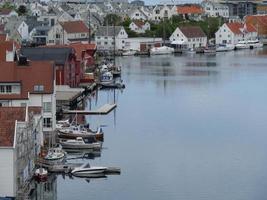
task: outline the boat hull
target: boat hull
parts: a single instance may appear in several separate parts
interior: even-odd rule
[[[100,133],[94,134],[95,133],[90,134],[90,133],[85,134],[81,133],[64,133],[60,131],[58,131],[58,138],[65,139],[76,139],[78,137],[82,137],[84,139],[91,139],[92,141],[96,140],[94,141],[104,141],[104,133]]]
[[[62,142],[60,143],[64,150],[65,149],[101,149],[102,145],[101,143],[97,143],[81,144],[69,144],[66,142]]]

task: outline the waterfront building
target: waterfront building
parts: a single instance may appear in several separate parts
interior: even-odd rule
[[[139,21],[141,20],[136,20],[132,22],[131,23],[129,26],[130,30],[131,30],[137,33],[144,33],[149,30],[150,30],[150,24],[149,22]]]
[[[197,21],[200,21],[202,18],[203,13],[204,15],[204,11],[203,8],[199,5],[194,4],[190,5],[181,5],[176,7],[176,11],[179,16],[183,17],[183,19],[189,19]]]
[[[65,44],[69,44],[73,42],[84,41],[88,41],[89,35],[89,30],[87,26],[85,25],[83,21],[68,21],[64,22],[59,22],[48,31],[47,44],[48,45],[53,45],[57,44],[58,45]]]
[[[138,37],[134,38],[127,38],[125,41],[125,46],[124,50],[129,50],[131,49],[136,51],[145,52],[149,51],[150,49],[154,47],[158,47],[162,46],[163,40],[162,38],[153,38],[141,37]]]
[[[206,47],[207,43],[207,37],[206,35],[200,27],[196,26],[189,26],[185,27],[177,27],[176,29],[169,38],[170,42],[181,45],[186,46],[187,49],[194,49],[200,47]]]
[[[97,30],[95,34],[95,39],[97,46],[98,50],[113,50],[114,48],[114,44],[116,50],[123,50],[125,47],[125,41],[128,37],[128,35],[125,30],[124,27],[120,26],[100,26]],[[114,43],[114,36],[115,38],[115,44]]]
[[[228,6],[218,3],[211,1],[203,1],[201,4],[201,5],[203,8],[206,16],[211,17],[218,17],[229,18],[229,10]]]
[[[234,23],[224,23],[215,34],[216,40],[216,44],[227,44],[236,45],[239,41],[254,40],[257,38],[257,32],[254,26],[253,26],[249,24],[245,24],[236,22]]]
[[[19,199],[25,199],[24,196],[25,192],[33,174],[35,165],[35,160],[40,152],[40,148],[42,144],[42,124],[41,107],[29,107],[0,107],[0,122],[0,170],[0,197],[11,197]]]
[[[266,41],[267,37],[267,15],[252,15],[250,16],[246,16],[245,19],[245,23],[251,25],[255,27],[258,33],[258,37],[261,39],[265,39]]]
[[[55,130],[56,116],[55,84],[54,77],[54,63],[47,61],[29,61],[24,57],[20,57],[17,62],[0,62],[0,69],[1,70],[0,77],[0,107],[9,107],[20,106],[24,107],[29,106],[40,107],[42,108],[41,112],[42,116],[43,126],[42,130],[46,136]]]

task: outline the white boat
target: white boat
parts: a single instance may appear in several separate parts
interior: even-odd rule
[[[51,162],[59,162],[63,161],[64,157],[65,159],[66,153],[66,152],[62,150],[63,149],[58,147],[56,148],[50,148],[47,154],[44,159]]]
[[[70,126],[69,120],[60,120],[62,121],[57,121],[56,125],[56,129],[60,129],[65,128]]]
[[[248,49],[249,48],[248,41],[239,41],[235,46],[236,49]]]
[[[34,176],[37,181],[46,181],[48,177],[48,171],[46,169],[42,168],[39,168],[35,170]]]
[[[220,52],[231,51],[235,49],[235,46],[230,44],[220,44],[216,46],[216,52]]]
[[[73,140],[74,139],[64,141],[60,141],[60,145],[65,149],[101,149],[102,145],[103,144],[99,142],[89,143],[85,143],[82,137],[77,137],[77,138]]]
[[[170,54],[174,53],[174,48],[169,47],[165,46],[161,46],[163,47],[154,47],[150,49],[150,54],[153,55],[157,55]]]
[[[111,72],[107,71],[107,72],[102,73],[100,77],[100,83],[103,84],[107,84],[114,83],[114,81],[113,76]]]
[[[74,176],[85,177],[91,176],[90,177],[93,175],[104,174],[104,173],[107,169],[107,167],[103,167],[99,166],[100,167],[94,166],[90,166],[90,164],[88,163],[85,164],[79,167],[74,168],[71,172]]]
[[[134,56],[135,55],[137,51],[136,51],[132,49],[131,49],[129,50],[128,50],[122,53],[123,56]]]
[[[263,43],[262,43],[257,39],[255,40],[248,40],[247,43],[250,49],[258,48],[262,48],[263,47]]]

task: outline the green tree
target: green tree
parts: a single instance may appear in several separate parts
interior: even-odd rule
[[[22,5],[20,5],[18,9],[17,10],[17,11],[20,16],[25,15],[27,14],[27,10],[26,6]]]
[[[1,7],[1,8],[8,9],[15,9],[15,5],[9,2],[5,2]]]
[[[113,25],[117,26],[121,24],[122,22],[122,18],[119,16],[115,14],[111,13],[112,14],[107,14],[104,19],[104,24],[105,26],[109,25],[109,26]]]

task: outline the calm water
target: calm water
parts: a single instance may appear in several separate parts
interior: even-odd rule
[[[126,88],[123,92],[117,91],[100,91],[97,98],[91,99],[91,106],[97,107],[105,103],[116,100],[118,108],[107,116],[91,117],[86,118],[94,126],[101,124],[106,126],[104,148],[100,157],[90,161],[91,165],[120,166],[123,172],[118,176],[110,176],[104,179],[85,180],[76,178],[72,179],[57,176],[55,194],[58,200],[77,199],[95,199],[99,200],[114,199],[121,199],[134,200],[139,199],[164,200],[197,200],[257,200],[266,199],[267,193],[267,60],[267,49],[264,50],[249,50],[217,54],[216,56],[199,55],[165,56],[119,58],[118,62],[123,66],[123,78]]]

